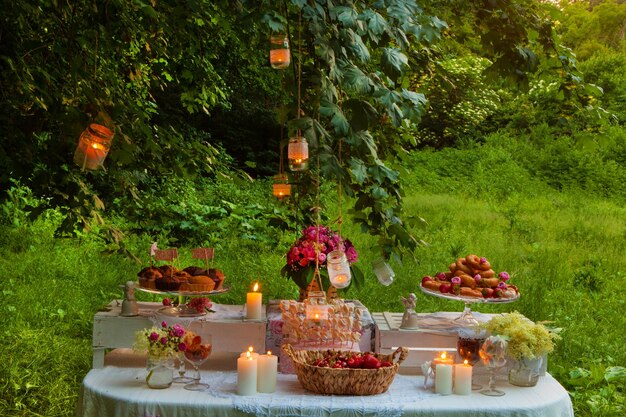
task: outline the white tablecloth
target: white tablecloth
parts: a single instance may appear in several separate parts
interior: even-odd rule
[[[93,369],[85,376],[77,409],[77,417],[195,417],[226,416],[246,416],[250,415],[274,417],[306,416],[387,417],[417,416],[476,417],[490,416],[507,417],[574,417],[571,401],[568,394],[561,385],[548,374],[540,379],[537,387],[523,388],[512,386],[504,381],[499,381],[497,386],[507,394],[501,397],[488,397],[475,392],[468,396],[443,396],[434,394],[431,389],[423,389],[423,376],[397,375],[392,385],[386,393],[374,396],[321,396],[303,390],[294,375],[279,374],[276,393],[243,397],[236,395],[236,373],[232,371],[203,371],[202,378],[212,386],[206,392],[192,392],[185,390],[178,383],[165,390],[148,389],[145,383],[146,370],[142,369],[108,366],[102,369]]]

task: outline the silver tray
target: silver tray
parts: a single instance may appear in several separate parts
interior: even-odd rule
[[[229,291],[231,287],[224,287],[218,290],[206,291],[165,291],[154,289],[150,289],[141,287],[137,281],[136,289],[148,293],[162,295],[167,294],[171,295],[190,296],[202,296],[215,295],[225,293]]]
[[[434,291],[427,289],[420,285],[420,288],[423,293],[437,297],[451,300],[462,301],[466,303],[486,303],[490,304],[509,303],[513,302],[519,299],[520,294],[518,292],[515,297],[511,298],[491,298],[475,297],[471,297],[456,295],[446,294]]]

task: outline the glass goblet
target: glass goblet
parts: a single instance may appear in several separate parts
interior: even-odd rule
[[[173,382],[176,383],[182,383],[186,384],[192,382],[193,378],[185,375],[186,371],[185,364],[186,364],[185,359],[184,352],[180,352],[176,359],[178,367],[178,376],[174,377]]]
[[[490,336],[485,341],[480,349],[479,354],[485,366],[489,371],[489,387],[480,391],[480,393],[489,396],[502,396],[506,393],[495,388],[495,377],[498,370],[503,367],[506,363],[505,353],[507,344],[507,341],[497,336]]]
[[[459,353],[460,357],[466,360],[473,366],[479,361],[480,357],[479,352],[486,338],[486,332],[472,328],[463,328],[458,331],[457,348],[457,352]],[[472,379],[472,390],[478,390],[482,388],[482,385],[476,383]]]
[[[194,368],[195,373],[194,375],[193,382],[184,386],[184,389],[195,391],[202,391],[208,389],[209,385],[205,383],[201,383],[201,377],[199,369],[199,366],[207,360],[212,350],[212,346],[211,342],[206,343],[207,339],[210,341],[210,336],[209,338],[205,338],[205,343],[189,347],[185,352],[185,357],[189,363],[191,363]]]

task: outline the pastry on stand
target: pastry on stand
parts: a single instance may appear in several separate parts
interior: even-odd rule
[[[443,298],[461,301],[465,303],[464,312],[454,321],[462,326],[472,326],[478,324],[471,310],[471,303],[508,303],[519,299],[519,291],[517,287],[508,283],[510,275],[504,271],[497,274],[492,268],[491,263],[485,258],[471,254],[459,259],[449,265],[449,271],[437,273],[434,277],[428,275],[423,277],[420,286],[421,291],[427,294]]]

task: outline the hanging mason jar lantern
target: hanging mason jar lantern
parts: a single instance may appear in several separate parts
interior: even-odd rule
[[[387,286],[392,284],[395,276],[394,272],[386,261],[382,258],[377,258],[379,259],[374,260],[372,264],[373,270],[378,280],[382,285]]]
[[[329,253],[326,260],[329,279],[331,284],[338,289],[346,288],[351,283],[351,275],[349,263],[345,253],[340,250],[336,250]]]
[[[285,174],[278,174],[274,176],[273,183],[273,195],[280,199],[290,196],[291,191],[291,187],[288,181],[288,176]]]
[[[277,34],[270,37],[270,63],[273,69],[284,69],[288,67],[290,63],[290,56],[289,41],[286,35],[282,34]]]
[[[307,169],[308,165],[309,152],[308,147],[308,142],[299,133],[294,137],[290,138],[288,146],[288,159],[289,169],[292,171],[301,171]]]
[[[74,162],[84,170],[96,170],[103,166],[103,163],[109,151],[114,132],[106,126],[96,123],[92,123],[82,132],[74,156]]]

